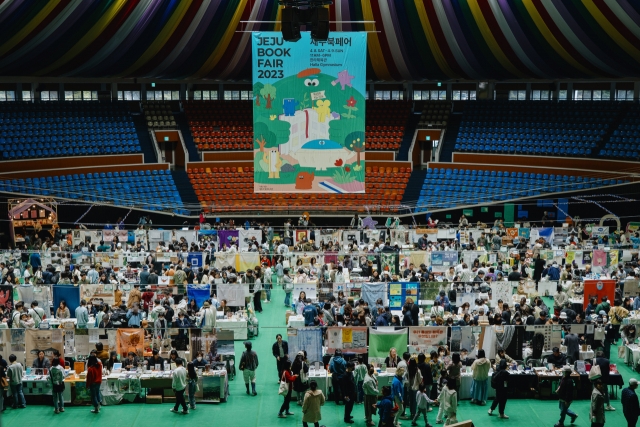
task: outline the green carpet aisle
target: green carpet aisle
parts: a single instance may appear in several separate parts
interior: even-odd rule
[[[179,415],[168,412],[172,405],[125,404],[111,407],[104,407],[100,414],[92,414],[89,407],[67,407],[65,413],[54,415],[52,406],[30,406],[22,410],[7,409],[1,419],[1,427],[41,426],[46,427],[66,427],[73,426],[94,427],[115,426],[119,427],[148,426],[159,427],[185,425],[205,425],[210,424],[249,427],[256,426],[301,426],[302,415],[300,407],[293,403],[290,410],[296,414],[285,419],[276,418],[283,399],[277,395],[276,370],[274,359],[271,355],[271,347],[277,333],[285,334],[284,322],[286,309],[283,304],[285,293],[281,289],[273,291],[272,304],[263,304],[264,313],[260,314],[260,334],[253,342],[261,363],[257,372],[257,397],[246,395],[241,372],[229,384],[230,394],[227,404],[201,404],[188,415]],[[523,400],[509,400],[505,411],[512,419],[504,420],[487,415],[488,406],[480,407],[466,401],[460,402],[458,420],[472,419],[476,426],[511,425],[522,427],[552,426],[558,421],[559,413],[557,401]],[[344,407],[328,402],[323,409],[322,425],[330,426],[344,425],[343,418]],[[618,410],[606,413],[607,426],[626,425],[619,399],[620,389],[617,398],[610,403]],[[575,401],[571,407],[579,416],[575,426],[589,426],[589,401]],[[635,374],[623,362],[618,360],[616,348],[612,347],[613,363],[617,363],[626,384],[630,377],[640,378],[640,374]],[[364,413],[361,404],[354,407],[355,426],[364,426]],[[243,348],[242,342],[236,342],[236,353],[238,362]],[[436,411],[429,413],[429,422],[435,426]],[[403,427],[410,426],[410,421],[402,421]]]

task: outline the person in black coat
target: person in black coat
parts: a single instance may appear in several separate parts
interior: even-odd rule
[[[638,387],[638,381],[633,378],[629,380],[629,387],[624,389],[621,394],[621,403],[623,407],[623,413],[627,421],[629,427],[635,427],[637,423],[640,412],[640,407],[638,397],[635,391]]]
[[[609,359],[605,358],[602,351],[596,352],[596,356],[593,360],[593,364],[599,366],[601,371],[601,379],[602,383],[606,386],[610,383],[610,363]],[[612,406],[611,408],[609,392],[604,393],[605,410],[610,411],[616,410]]]
[[[416,326],[420,324],[419,319],[419,306],[414,302],[413,298],[409,297],[405,300],[408,305],[410,312],[411,312],[412,322],[413,325]]]
[[[276,334],[276,341],[272,347],[272,353],[276,360],[277,367],[278,371],[278,384],[280,381],[284,368],[286,362],[288,362],[288,345],[287,341],[284,341],[281,334]]]
[[[491,386],[496,390],[496,396],[488,412],[489,415],[492,415],[494,410],[498,407],[499,413],[499,417],[505,419],[509,418],[504,412],[506,406],[508,394],[508,389],[507,384],[509,376],[510,375],[507,369],[507,359],[501,359],[496,371],[491,380]]]
[[[342,391],[344,398],[345,403],[344,416],[344,422],[350,424],[354,423],[353,418],[351,414],[353,407],[357,398],[357,390],[355,381],[353,375],[353,373],[355,366],[353,362],[348,362],[347,365],[346,373],[342,379]]]

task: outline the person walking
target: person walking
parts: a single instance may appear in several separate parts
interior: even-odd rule
[[[494,410],[498,407],[499,413],[499,418],[506,419],[510,418],[504,413],[508,395],[508,389],[507,384],[509,376],[510,375],[507,369],[507,363],[506,359],[501,359],[499,365],[491,380],[491,386],[496,390],[496,395],[488,412],[490,416],[492,415]]]
[[[293,389],[297,395],[297,402],[299,406],[302,406],[305,393],[308,388],[308,375],[309,367],[305,360],[305,351],[299,351],[296,356],[292,364],[292,368],[291,369],[293,374],[299,376],[296,380],[293,385]]]
[[[321,419],[321,408],[325,402],[325,397],[321,390],[316,389],[318,385],[316,381],[311,381],[309,384],[309,389],[305,393],[302,407],[303,417],[303,427],[308,427],[308,423],[314,423],[314,427],[319,427],[319,422]]]
[[[348,362],[346,366],[346,372],[342,380],[342,390],[344,398],[345,403],[344,414],[344,422],[350,424],[354,423],[353,418],[351,414],[354,405],[357,399],[357,389],[353,373],[356,365],[352,362]]]
[[[601,379],[597,379],[594,383],[594,387],[591,396],[590,414],[591,422],[591,427],[603,427],[605,423],[605,404],[604,393],[607,393],[606,386]]]
[[[425,427],[432,427],[432,425],[428,423],[427,416],[429,404],[437,404],[438,402],[430,399],[426,391],[426,385],[421,383],[419,387],[418,391],[416,395],[416,413],[412,420],[411,426],[417,426],[417,420],[422,413],[425,423]]]
[[[287,341],[284,341],[281,334],[276,334],[276,341],[272,347],[272,353],[276,360],[277,367],[278,373],[278,384],[282,376],[285,364],[288,360],[288,345]]]
[[[174,407],[169,410],[174,413],[178,413],[180,405],[183,407],[182,414],[188,414],[189,412],[184,396],[186,390],[187,384],[187,370],[184,368],[182,359],[178,358],[175,360],[176,368],[173,372],[172,383],[172,387],[176,400]]]
[[[195,410],[196,408],[195,394],[197,390],[198,386],[198,376],[193,362],[189,362],[187,365],[187,373],[188,391],[189,405],[190,409]]]
[[[447,382],[447,384],[443,386],[443,388],[438,399],[443,410],[444,416],[446,419],[445,425],[449,425],[457,423],[457,411],[458,397],[454,387],[454,382]]]
[[[59,414],[60,412],[64,412],[64,403],[63,392],[65,388],[64,379],[64,370],[60,365],[60,361],[57,357],[52,360],[52,367],[49,371],[49,378],[52,384],[52,393],[54,408],[54,413]]]
[[[392,387],[391,385],[392,393],[393,403],[399,408],[394,417],[393,422],[393,426],[400,426],[399,419],[403,411],[404,391],[403,379],[405,371],[403,367],[398,367],[392,381]]]
[[[258,366],[258,357],[256,352],[252,350],[252,343],[249,341],[244,341],[245,350],[242,354],[240,362],[240,370],[242,371],[246,389],[246,394],[255,396],[257,395],[256,388],[256,379],[255,372]],[[249,389],[251,383],[251,393]]]
[[[13,403],[12,407],[13,409],[26,407],[26,401],[23,393],[22,380],[24,370],[22,365],[17,361],[17,357],[12,353],[9,357],[10,364],[7,371],[10,389],[13,397]]]
[[[378,389],[378,383],[375,374],[375,370],[370,364],[369,366],[368,371],[364,378],[363,384],[364,400],[364,408],[366,423],[367,426],[375,426],[375,423],[371,420],[374,413],[374,406],[377,402],[377,398],[380,393]]]
[[[282,278],[282,280],[284,284],[285,298],[284,305],[288,307],[292,306],[291,305],[291,294],[293,290],[294,286],[294,284],[293,280],[289,274],[289,269],[284,269],[284,275]]]
[[[488,383],[488,373],[491,366],[490,361],[485,356],[485,351],[481,349],[476,352],[478,357],[471,365],[472,373],[471,398],[471,403],[482,405],[486,404]]]
[[[286,395],[284,395],[284,401],[279,411],[278,416],[280,418],[286,418],[287,415],[294,415],[294,413],[290,412],[290,404],[293,386],[293,382],[298,377],[291,372],[291,362],[288,359],[283,365],[282,381],[286,381],[288,387],[288,391]]]
[[[640,413],[640,407],[638,397],[635,390],[638,388],[638,381],[634,378],[629,379],[629,387],[624,389],[621,394],[621,403],[623,407],[623,413],[627,421],[628,427],[635,427],[637,423]]]
[[[91,401],[94,408],[90,411],[96,414],[100,412],[100,407],[101,403],[100,398],[100,390],[102,379],[102,365],[96,356],[92,355],[88,357],[87,366],[86,385],[90,391]]]
[[[560,419],[553,427],[564,427],[564,421],[567,415],[571,418],[571,423],[572,425],[579,416],[569,408],[572,402],[573,398],[574,383],[571,377],[571,368],[567,367],[563,369],[563,376],[557,389],[555,389],[559,399]]]

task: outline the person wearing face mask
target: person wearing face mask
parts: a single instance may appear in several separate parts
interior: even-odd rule
[[[196,369],[205,367],[207,363],[204,359],[204,352],[202,351],[198,351],[196,357],[192,362],[194,366]]]

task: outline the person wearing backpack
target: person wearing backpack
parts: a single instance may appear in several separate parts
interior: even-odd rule
[[[52,393],[54,409],[54,413],[57,414],[64,412],[64,402],[63,393],[65,389],[64,378],[64,371],[60,364],[60,358],[54,358],[51,363],[52,367],[49,372],[49,378],[52,384]]]
[[[507,403],[508,391],[507,382],[510,374],[507,369],[507,363],[506,359],[501,359],[496,371],[491,380],[491,385],[496,391],[496,395],[490,408],[487,413],[491,416],[494,410],[498,407],[499,413],[499,418],[505,419],[509,418],[504,412]]]

